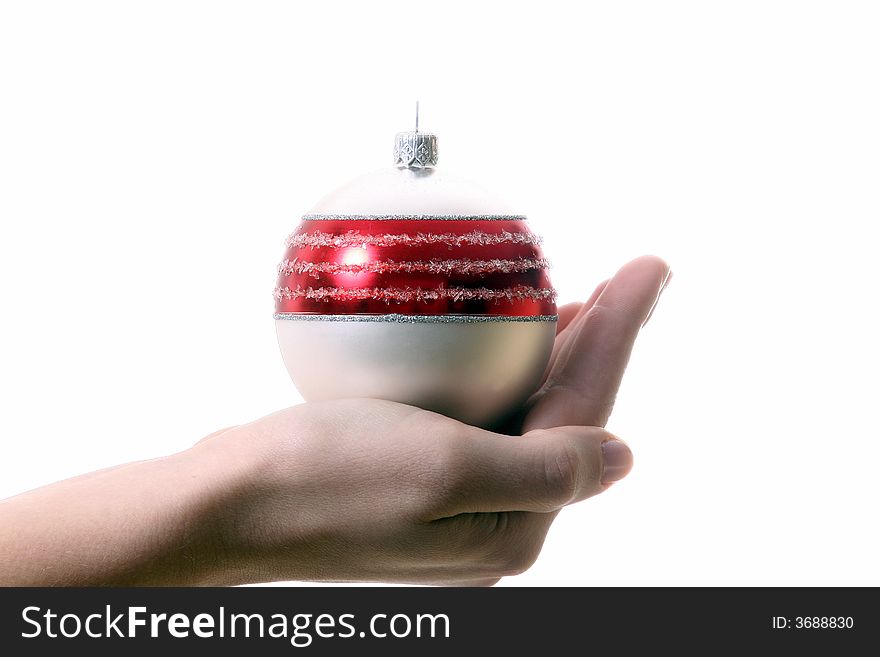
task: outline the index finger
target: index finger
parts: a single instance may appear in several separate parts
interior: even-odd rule
[[[656,256],[643,256],[623,266],[609,282],[589,311],[578,317],[568,329],[572,334],[560,351],[544,385],[532,399],[522,432],[560,426],[604,426],[612,410],[615,398],[635,340],[641,327],[657,300],[669,275],[669,266]]]

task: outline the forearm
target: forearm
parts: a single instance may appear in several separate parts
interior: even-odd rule
[[[199,446],[181,453],[154,460],[131,463],[56,483],[0,502],[0,585],[117,585],[128,584],[183,585],[224,582],[228,525],[224,521],[224,506],[244,480],[243,465],[207,446]]]

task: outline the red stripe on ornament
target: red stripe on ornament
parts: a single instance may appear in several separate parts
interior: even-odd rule
[[[403,303],[425,301],[450,300],[455,302],[476,300],[485,301],[506,301],[513,302],[526,300],[535,301],[547,300],[552,302],[556,297],[556,291],[552,288],[537,288],[521,285],[500,289],[453,287],[429,289],[401,287],[345,288],[333,287],[305,288],[298,286],[293,289],[289,287],[275,288],[273,295],[276,300],[286,300],[307,299],[315,301],[359,301],[368,300]]]
[[[363,263],[310,262],[295,258],[284,260],[277,268],[280,275],[306,274],[318,279],[321,274],[335,274],[344,273],[357,274],[366,272],[379,274],[396,273],[416,273],[474,275],[493,273],[515,273],[548,268],[550,263],[544,258],[495,259],[487,260],[462,259],[402,261],[387,260]]]
[[[379,247],[400,246],[417,246],[439,244],[450,246],[474,245],[485,246],[509,243],[539,245],[541,241],[540,237],[528,232],[517,232],[503,231],[496,233],[489,233],[482,231],[473,231],[461,234],[452,233],[376,234],[364,235],[357,231],[348,231],[342,234],[335,234],[318,231],[308,233],[292,233],[285,242],[288,247],[331,247],[335,248],[375,246]]]

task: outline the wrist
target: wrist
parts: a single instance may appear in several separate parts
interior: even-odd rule
[[[196,535],[203,558],[200,566],[192,572],[196,583],[206,585],[231,585],[265,581],[276,578],[269,570],[261,539],[267,532],[266,526],[272,524],[271,514],[260,511],[260,500],[266,495],[277,467],[271,449],[267,449],[259,435],[249,426],[232,428],[219,436],[208,439],[177,455],[188,478],[197,483]]]

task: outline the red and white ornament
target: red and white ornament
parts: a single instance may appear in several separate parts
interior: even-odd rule
[[[538,237],[528,229],[525,217],[511,213],[504,203],[470,182],[445,176],[436,170],[436,136],[418,131],[396,135],[395,167],[364,176],[344,186],[319,201],[289,237],[274,293],[276,327],[281,351],[290,376],[306,400],[358,397],[381,398],[419,406],[480,426],[492,426],[514,410],[538,387],[552,349],[557,319],[555,297]]]

